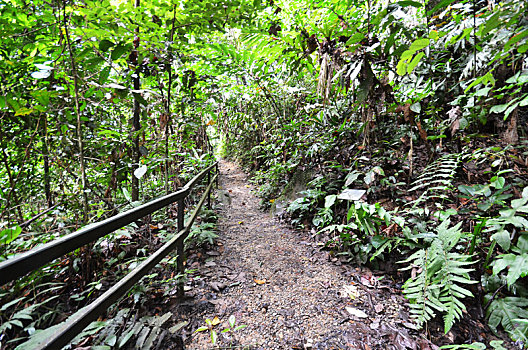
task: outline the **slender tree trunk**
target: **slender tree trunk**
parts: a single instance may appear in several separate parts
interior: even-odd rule
[[[11,188],[10,189],[9,195],[7,197],[6,203],[5,212],[8,213],[9,208],[11,205],[10,199],[11,195],[11,193],[13,193],[13,197],[15,201],[15,206],[17,207],[17,211],[19,215],[18,221],[22,222],[23,218],[23,216],[19,205],[17,205],[21,202],[19,201],[15,191],[16,182],[13,178],[9,164],[8,157],[3,148],[2,151],[3,155],[2,159],[5,166]],[[8,214],[7,219],[9,219],[9,215]]]
[[[43,128],[43,134],[42,139],[43,137],[42,147],[44,167],[44,186],[47,204],[50,209],[53,205],[53,199],[51,193],[50,178],[49,155],[49,151],[47,133],[47,115],[44,115]]]
[[[174,13],[171,30],[169,36],[168,56],[169,62],[169,66],[168,89],[167,96],[166,111],[167,119],[165,127],[165,190],[167,195],[170,191],[169,180],[169,149],[170,127],[170,123],[172,119],[171,110],[171,100],[172,78],[172,62],[173,54],[172,56],[171,46],[173,39],[175,26],[176,12],[176,4],[174,7]]]
[[[8,193],[6,200],[6,204],[5,209],[8,210],[11,205],[10,199],[12,196],[16,203],[15,206],[19,215],[18,221],[23,223],[23,216],[20,205],[19,206],[20,201],[17,194],[15,190],[26,163],[30,155],[33,142],[36,135],[39,131],[40,125],[40,118],[37,122],[37,125],[32,135],[26,148],[24,157],[22,163],[16,164],[19,169],[15,179],[13,176],[9,163],[9,158],[4,149],[2,149],[3,159],[10,182],[11,187]],[[2,135],[1,130],[0,131],[0,135]]]
[[[139,167],[140,157],[140,145],[139,141],[140,137],[139,132],[141,128],[140,121],[140,105],[138,99],[134,98],[133,117],[134,150],[134,158],[133,156],[134,163],[132,169],[132,186],[131,197],[133,201],[139,200],[139,179],[134,175],[134,171]],[[136,67],[133,77],[133,86],[134,90],[140,90],[140,82],[138,62],[138,50],[140,41],[139,36],[139,26],[136,29],[136,35],[134,39],[134,48],[132,64]],[[135,7],[140,8],[140,0],[135,0]]]
[[[68,25],[66,17],[66,13],[64,10],[64,18],[66,41],[69,53],[72,73],[74,80],[74,90],[75,110],[77,118],[77,139],[79,151],[79,158],[81,177],[82,194],[83,216],[83,223],[85,224],[88,219],[88,199],[86,190],[87,188],[87,183],[84,159],[83,139],[81,118],[79,100],[79,95],[78,76],[74,57],[70,39]]]

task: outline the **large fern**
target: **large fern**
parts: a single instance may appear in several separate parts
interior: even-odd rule
[[[461,299],[472,296],[471,292],[466,289],[461,285],[476,283],[469,278],[468,273],[474,270],[466,266],[473,263],[467,256],[451,251],[458,242],[462,233],[460,228],[461,223],[449,228],[450,221],[446,220],[436,228],[437,235],[433,238],[428,247],[419,250],[401,263],[409,263],[409,265],[401,270],[407,270],[415,268],[418,273],[415,278],[411,278],[404,284],[404,293],[410,302],[411,315],[419,328],[438,313],[443,314],[445,329],[446,333],[450,330],[456,320],[460,319],[465,307]]]
[[[417,200],[413,202],[413,207],[432,198],[447,199],[446,192],[453,188],[453,184],[452,184],[456,171],[460,164],[461,158],[461,154],[454,153],[442,156],[426,167],[423,171],[413,183],[411,183],[411,187],[407,192],[412,192],[418,190],[422,190],[423,192]]]

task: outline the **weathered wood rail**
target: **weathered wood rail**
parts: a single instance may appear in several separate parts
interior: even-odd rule
[[[201,208],[207,199],[210,208],[210,192],[218,176],[218,163],[216,162],[198,174],[181,189],[173,193],[151,201],[145,204],[79,230],[75,232],[16,256],[0,263],[0,285],[4,284],[22,276],[80,247],[127,225],[172,203],[177,202],[178,208],[177,215],[177,233],[159,249],[123,278],[89,305],[79,310],[62,323],[48,329],[50,335],[46,340],[31,348],[40,349],[60,349],[68,343],[87,326],[119,299],[156,265],[173,250],[177,249],[177,267],[179,273],[184,274],[184,242]],[[208,183],[206,189],[184,227],[184,201],[194,187],[202,181],[207,175]],[[183,282],[178,285],[178,294],[183,296]],[[216,174],[212,176],[213,170]]]

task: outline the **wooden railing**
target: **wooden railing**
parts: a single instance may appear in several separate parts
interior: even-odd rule
[[[121,297],[166,256],[175,249],[177,250],[177,269],[180,274],[184,274],[184,241],[206,199],[210,207],[210,193],[213,185],[218,176],[218,163],[215,163],[198,174],[181,189],[173,193],[151,201],[138,207],[119,214],[21,254],[0,264],[0,285],[4,284],[22,276],[80,247],[129,224],[145,216],[174,202],[178,202],[177,221],[177,233],[169,241],[113,286],[90,304],[74,313],[65,321],[46,330],[50,333],[48,338],[32,348],[41,349],[60,349],[67,344],[88,325],[104,312]],[[191,191],[207,175],[208,185],[193,213],[184,227],[184,201]],[[183,296],[183,281],[178,284],[178,295]],[[213,170],[215,175],[211,176]]]

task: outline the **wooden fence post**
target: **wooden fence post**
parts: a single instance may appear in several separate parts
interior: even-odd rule
[[[181,276],[178,281],[178,292],[177,294],[179,298],[183,298],[184,294],[184,280],[185,282],[184,276],[185,272],[184,261],[184,242],[185,236],[182,236],[177,243],[177,271]],[[177,222],[177,227],[178,233],[182,231],[184,227],[184,208],[185,206],[184,201],[184,197],[178,201]]]

